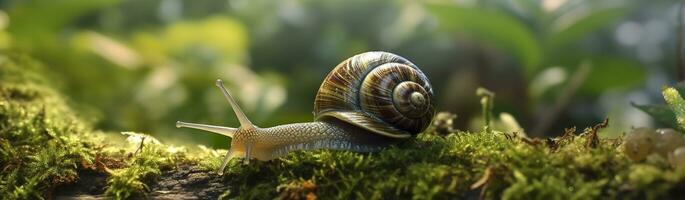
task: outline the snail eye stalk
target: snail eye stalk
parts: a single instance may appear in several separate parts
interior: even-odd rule
[[[221,79],[217,79],[216,82],[216,86],[220,88],[223,94],[228,101],[235,113],[237,118],[238,118],[240,124],[240,128],[245,129],[250,129],[254,128],[254,126],[247,117],[241,109],[240,107],[224,86],[223,82]]]

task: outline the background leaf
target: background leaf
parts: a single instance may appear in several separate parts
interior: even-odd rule
[[[427,9],[438,19],[440,28],[447,30],[445,31],[464,33],[470,36],[507,51],[516,56],[524,67],[525,73],[529,78],[533,72],[537,71],[542,58],[541,48],[532,32],[520,22],[505,15],[487,10],[476,8],[471,8],[456,6],[434,5],[427,5]]]
[[[630,11],[630,7],[615,7],[598,10],[594,10],[583,16],[572,16],[577,18],[571,22],[559,22],[560,20],[569,20],[565,17],[561,17],[553,24],[561,24],[547,39],[546,44],[553,49],[560,49],[572,43],[591,33],[596,32],[600,29],[605,28],[610,24],[618,20]],[[575,14],[575,13],[572,12],[568,14]]]
[[[657,122],[661,124],[678,130],[685,133],[685,129],[684,129],[677,124],[675,114],[670,110],[668,106],[664,105],[639,105],[633,104],[631,105],[641,110],[654,118]]]
[[[590,94],[600,94],[608,89],[629,88],[637,86],[641,84],[646,80],[646,76],[644,68],[640,67],[639,64],[634,61],[625,58],[613,57],[601,57],[592,59],[592,64],[593,68],[588,77],[580,89],[581,93]]]
[[[63,27],[67,25],[83,15],[103,7],[110,6],[120,1],[117,0],[90,0],[86,1],[74,0],[37,0],[35,1],[23,1],[19,3],[14,2],[12,9],[9,12],[11,23],[9,30],[18,42],[25,43],[33,43],[36,39],[49,40],[45,37],[51,37]]]

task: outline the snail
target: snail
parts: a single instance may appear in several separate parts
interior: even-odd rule
[[[362,152],[371,152],[379,150],[403,139],[410,138],[426,129],[431,122],[435,112],[432,88],[425,74],[415,65],[406,59],[391,53],[383,52],[366,52],[354,56],[337,65],[327,76],[318,90],[314,103],[314,122],[288,124],[267,128],[260,128],[251,123],[219,78],[216,83],[231,106],[241,125],[237,128],[191,123],[177,121],[176,126],[203,130],[227,136],[232,138],[230,148],[217,172],[221,174],[229,161],[235,157],[243,157],[246,165],[252,157],[261,160],[269,160],[286,155],[289,151],[322,149],[347,150]]]

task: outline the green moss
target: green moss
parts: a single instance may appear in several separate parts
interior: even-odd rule
[[[174,164],[183,159],[183,153],[171,153],[167,151],[166,147],[158,142],[150,142],[154,138],[140,134],[138,134],[131,137],[145,137],[148,142],[144,139],[141,141],[143,145],[139,146],[138,151],[131,155],[131,158],[127,159],[126,167],[110,171],[111,175],[107,182],[108,187],[104,194],[119,199],[124,199],[135,196],[144,196],[149,189],[147,183],[154,181],[161,174],[162,170],[170,170]]]
[[[266,162],[256,161],[247,166],[238,160],[232,160],[222,181],[230,188],[220,198],[263,199],[278,198],[285,199],[318,197],[322,199],[420,199],[469,198],[540,199],[592,199],[599,198],[622,199],[649,199],[676,198],[685,194],[685,168],[672,169],[662,158],[653,156],[644,163],[632,163],[619,151],[620,139],[597,139],[594,128],[578,133],[568,132],[565,136],[547,140],[533,140],[495,131],[478,133],[459,132],[443,137],[430,134],[421,134],[416,138],[375,153],[363,153],[323,150],[294,152],[285,157]],[[49,87],[50,82],[35,74],[40,67],[20,67],[36,64],[21,56],[1,56],[0,61],[0,171],[0,196],[11,199],[50,198],[53,190],[59,186],[74,183],[86,172],[106,173],[107,179],[105,194],[117,199],[145,197],[157,179],[177,170],[175,166],[190,165],[213,170],[217,168],[225,151],[204,148],[189,152],[172,148],[149,138],[139,150],[136,143],[125,142],[119,134],[107,134],[95,131],[67,106],[62,97]]]
[[[510,140],[502,134],[480,134],[458,133],[445,138],[424,134],[420,135],[416,140],[376,153],[368,154],[324,150],[309,152],[296,152],[282,159],[266,162],[260,162],[246,166],[233,161],[227,174],[229,183],[238,187],[240,197],[277,196],[279,191],[254,188],[278,188],[301,179],[310,180],[317,185],[316,194],[324,199],[333,198],[371,198],[408,197],[422,198],[471,197],[479,193],[468,188],[481,177],[485,169],[491,166],[501,166],[507,172],[497,172],[490,180],[485,195],[493,197],[505,194],[511,197],[535,195],[546,187],[532,187],[528,182],[539,184],[540,181],[566,183],[565,181],[590,180],[596,179],[574,170],[565,170],[560,174],[559,169],[581,168],[599,175],[610,175],[602,169],[573,161],[577,155],[597,154],[601,153],[605,162],[627,162],[614,152],[603,152],[599,150],[579,151],[563,148],[553,155],[544,145],[534,146],[521,142],[516,139]],[[563,197],[565,193],[555,193],[550,191],[551,195]],[[516,174],[529,177],[524,178],[513,176]],[[545,197],[545,193],[540,193],[539,197]]]
[[[227,194],[227,197],[263,197],[292,196],[291,190],[274,190],[305,180],[315,183],[316,189],[314,194],[324,199],[357,198],[364,199],[395,198],[446,198],[451,197],[470,198],[482,195],[489,198],[501,197],[505,199],[553,199],[636,198],[666,198],[683,193],[677,189],[685,184],[683,174],[658,163],[634,164],[617,151],[620,140],[601,140],[595,148],[587,146],[592,130],[588,129],[584,133],[549,142],[560,145],[553,149],[544,141],[524,141],[520,138],[510,137],[502,133],[487,134],[483,133],[456,133],[443,138],[426,134],[419,135],[417,139],[377,153],[367,154],[324,150],[309,152],[295,152],[284,158],[267,162],[258,162],[247,166],[235,161],[230,165],[226,180],[241,193]],[[481,179],[489,167],[491,171],[484,183],[472,190],[471,185]]]
[[[74,181],[77,177],[77,169],[79,165],[91,163],[95,152],[93,148],[97,139],[87,140],[81,139],[89,137],[89,126],[80,121],[76,116],[66,105],[62,98],[51,89],[38,83],[45,81],[31,71],[38,68],[34,63],[23,57],[11,57],[1,56],[0,61],[0,76],[3,80],[0,84],[0,171],[0,186],[0,196],[12,199],[40,198],[50,196],[51,189],[58,185]]]

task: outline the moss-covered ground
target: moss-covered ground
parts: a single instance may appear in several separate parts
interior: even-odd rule
[[[202,148],[187,148],[168,146],[144,135],[132,133],[108,133],[94,130],[90,124],[71,109],[67,99],[51,88],[51,82],[40,76],[41,66],[25,57],[14,55],[1,55],[0,60],[0,196],[4,199],[32,199],[64,197],[126,198],[170,198],[309,199],[453,199],[457,198],[552,199],[673,199],[685,196],[685,168],[673,168],[656,155],[641,163],[633,163],[619,151],[621,139],[599,139],[595,133],[603,124],[580,131],[569,129],[561,137],[545,140],[535,140],[519,137],[515,133],[489,132],[455,132],[443,137],[432,134],[430,130],[411,140],[375,153],[361,153],[323,150],[292,153],[285,157],[266,162],[256,161],[246,166],[235,159],[222,177],[214,173],[225,151]]]

